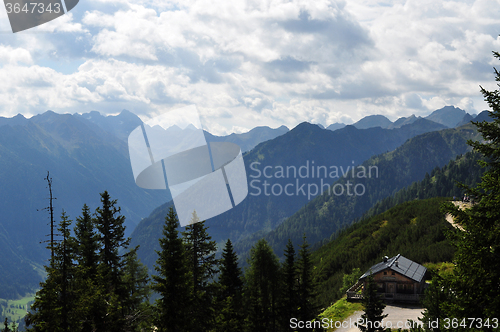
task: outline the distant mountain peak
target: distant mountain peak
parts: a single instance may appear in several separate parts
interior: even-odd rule
[[[124,119],[132,121],[137,121],[138,118],[142,123],[142,121],[138,116],[132,112],[125,109],[124,109],[115,117],[123,120],[125,120]]]
[[[305,121],[301,123],[300,123],[295,127],[291,130],[293,131],[302,130],[308,130],[320,128],[318,125],[310,123],[306,121]]]
[[[326,128],[326,129],[334,131],[338,129],[344,128],[347,125],[343,123],[337,123],[339,122],[331,124]]]
[[[234,143],[240,146],[242,152],[246,152],[251,150],[255,147],[261,143],[278,137],[290,131],[288,127],[283,125],[279,127],[274,129],[267,126],[259,126],[254,128],[247,132],[238,134],[234,133],[226,136],[216,136],[204,130],[204,134],[207,142],[229,142]]]
[[[73,114],[75,117],[84,119],[98,125],[99,127],[107,132],[112,134],[118,138],[123,141],[127,141],[129,133],[143,122],[137,115],[136,115],[129,111],[124,109],[117,115],[108,115],[106,116],[95,110],[93,110],[87,113],[82,113],[81,115],[77,113]]]
[[[454,106],[446,106],[433,112],[425,118],[432,121],[442,124],[450,128],[454,128],[462,121],[467,113],[463,110]]]
[[[407,117],[401,117],[398,119],[387,128],[393,129],[391,128],[399,128],[405,125],[410,124],[416,121],[422,117],[416,117],[413,113],[411,116]]]
[[[490,115],[490,111],[486,110],[485,110],[481,112],[472,120],[476,122],[481,122],[485,121],[488,122],[492,122],[493,120],[493,119]]]
[[[356,128],[361,129],[365,129],[369,128],[376,127],[388,128],[392,123],[388,118],[383,115],[382,115],[376,114],[378,115],[370,115],[363,118],[353,124]]]
[[[136,116],[137,115],[132,112],[126,109],[123,109],[120,113],[119,115],[132,115]]]
[[[19,125],[23,126],[30,122],[29,121],[29,120],[25,118],[22,114],[19,113],[13,117],[9,118],[4,117],[0,117],[0,127],[3,126],[7,125],[14,126]]]
[[[179,126],[175,125],[173,125],[165,129],[168,131],[175,132],[181,132],[182,130]],[[155,126],[153,127],[161,127],[157,125]]]

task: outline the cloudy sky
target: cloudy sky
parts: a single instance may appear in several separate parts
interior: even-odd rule
[[[489,89],[496,88],[492,66],[500,67],[491,52],[500,49],[500,0],[454,1],[419,0],[391,1],[352,0],[348,1],[320,0],[186,0],[180,1],[142,0],[80,0],[79,4],[68,14],[36,28],[12,34],[4,6],[0,10],[0,115],[8,117],[21,113],[27,117],[50,109],[60,113],[82,113],[96,110],[104,114],[116,114],[126,108],[145,119],[183,105],[195,104],[198,108],[205,128],[216,134],[245,131],[259,125],[292,127],[304,121],[327,125],[337,122],[352,123],[369,114],[383,114],[392,120],[413,114],[424,116],[445,105],[455,105],[471,113],[477,113],[487,108],[479,91],[479,84]]]

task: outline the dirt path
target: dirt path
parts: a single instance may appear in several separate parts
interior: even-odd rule
[[[463,229],[461,226],[454,222],[453,216],[451,214],[447,213],[445,217],[446,219],[453,227],[458,228],[463,231]],[[462,210],[471,207],[471,203],[458,201],[453,201],[452,203],[456,206],[457,206]]]
[[[404,305],[387,305],[383,313],[388,315],[383,321],[383,326],[388,327],[392,327],[392,329],[397,329],[399,325],[399,327],[404,328],[409,328],[404,324],[410,319],[416,321],[423,316],[423,308],[418,306]],[[362,312],[358,311],[352,315],[347,318],[344,323],[345,327],[341,327],[335,330],[337,332],[359,332],[360,330],[353,324],[361,318]]]

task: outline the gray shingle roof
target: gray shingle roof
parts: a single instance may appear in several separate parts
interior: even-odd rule
[[[359,279],[363,279],[372,274],[377,274],[377,273],[387,269],[391,270],[407,277],[417,282],[420,282],[424,276],[427,269],[423,266],[408,259],[399,254],[391,258],[387,259],[387,262],[382,262],[375,265],[370,268],[367,272],[362,275]]]

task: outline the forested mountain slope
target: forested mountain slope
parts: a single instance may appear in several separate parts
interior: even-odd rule
[[[233,242],[255,233],[268,232],[294,213],[320,192],[299,191],[300,187],[328,185],[336,181],[338,177],[312,175],[312,167],[322,166],[327,168],[336,167],[339,171],[338,176],[342,176],[341,168],[344,172],[374,155],[395,149],[408,139],[422,133],[442,129],[443,126],[424,119],[419,119],[413,123],[396,129],[369,128],[363,130],[350,126],[334,131],[322,129],[317,125],[302,123],[287,133],[276,138],[260,144],[244,156],[249,188],[249,193],[245,200],[234,208],[207,221],[211,235],[218,243],[230,237]],[[151,269],[156,259],[155,252],[158,248],[158,240],[170,202],[155,210],[149,217],[142,220],[132,235],[132,244],[141,246],[138,254],[142,261]],[[288,183],[294,186],[292,195],[288,195],[283,192],[268,192],[271,186],[284,188]],[[291,173],[280,176],[275,173],[281,168],[285,170],[289,167]],[[309,169],[307,177],[304,172],[298,173],[301,166],[304,170]],[[268,190],[266,194],[265,183],[268,183]]]
[[[444,237],[444,230],[451,229],[440,208],[441,203],[455,196],[458,200],[464,193],[464,189],[458,187],[457,183],[475,187],[485,170],[478,164],[479,154],[470,152],[451,161],[443,167],[437,167],[422,180],[414,183],[378,203],[364,215],[364,219],[340,231],[328,242],[315,251],[312,256],[316,269],[315,275],[320,293],[318,299],[323,306],[341,297],[342,275],[351,273],[353,268],[360,268],[362,273],[385,255],[390,256],[400,253],[404,256],[420,263],[430,262],[451,261],[454,250]],[[435,198],[442,195],[449,198]]]
[[[358,219],[377,202],[391,195],[416,181],[423,179],[426,173],[430,172],[437,166],[443,166],[457,156],[465,153],[471,149],[467,144],[468,139],[478,139],[478,133],[472,123],[461,127],[423,134],[409,140],[400,147],[393,151],[372,157],[361,165],[365,169],[376,166],[378,173],[376,177],[372,171],[372,176],[359,177],[350,173],[335,184],[338,193],[342,187],[347,194],[347,186],[351,187],[351,195],[346,194],[337,196],[333,191],[324,193],[307,204],[277,227],[267,234],[256,234],[235,244],[237,250],[246,259],[246,253],[256,238],[263,237],[269,242],[275,251],[279,252],[284,249],[289,237],[295,245],[299,244],[304,233],[311,244],[329,239],[335,232],[351,224]],[[363,195],[357,195],[353,192],[357,185],[359,194],[364,190]]]
[[[99,193],[108,190],[114,199],[117,199],[130,229],[137,222],[165,200],[163,193],[146,191],[135,185],[128,156],[128,149],[126,143],[87,120],[68,114],[57,114],[53,112],[47,112],[29,119],[22,125],[4,125],[0,127],[0,209],[2,213],[0,220],[0,251],[2,255],[0,262],[0,298],[14,298],[37,287],[41,277],[34,268],[44,263],[48,256],[48,252],[45,248],[46,235],[50,234],[48,212],[41,210],[49,205],[47,183],[44,179],[48,170],[53,181],[54,209],[56,222],[64,209],[72,220],[79,215],[84,203],[88,204],[93,211],[99,203]]]
[[[359,268],[362,274],[373,265],[381,261],[383,256],[391,257],[400,254],[411,260],[420,263],[450,261],[453,257],[454,250],[444,234],[448,231],[452,231],[453,227],[445,220],[444,215],[440,210],[440,206],[447,199],[441,198],[424,199],[403,203],[383,213],[361,221],[344,230],[337,238],[313,252],[312,257],[315,279],[318,284],[317,289],[319,294],[317,298],[318,302],[322,307],[326,307],[343,295],[340,291],[344,274],[350,274],[354,268]]]

